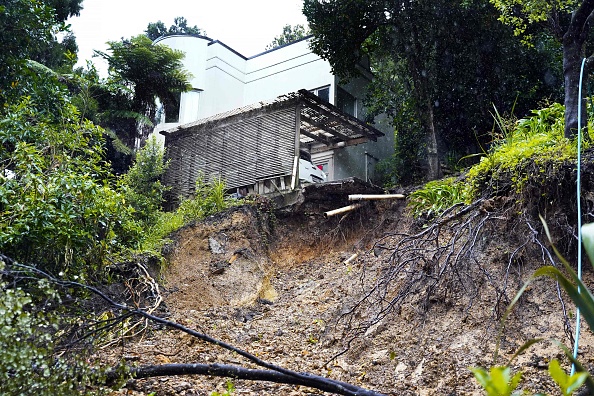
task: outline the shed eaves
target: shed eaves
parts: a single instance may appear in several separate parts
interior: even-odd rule
[[[247,119],[276,110],[300,105],[300,140],[304,145],[316,141],[329,146],[342,142],[368,140],[376,140],[384,134],[371,126],[341,111],[336,107],[326,102],[307,90],[301,90],[280,96],[273,100],[267,101],[262,101],[205,118],[160,132],[172,139],[194,133],[207,128],[219,127],[229,123],[233,123],[241,119]]]

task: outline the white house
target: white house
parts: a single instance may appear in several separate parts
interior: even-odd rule
[[[361,76],[343,85],[332,73],[330,64],[309,50],[309,37],[296,42],[273,49],[248,58],[221,42],[202,36],[174,35],[156,39],[157,43],[185,52],[184,66],[192,75],[192,90],[181,94],[179,103],[165,103],[163,121],[155,130],[163,135],[182,129],[184,125],[222,113],[233,115],[235,110],[261,102],[272,101],[279,96],[305,89],[333,105],[343,112],[362,120],[364,116],[363,100],[366,88],[372,77],[369,71],[361,67]],[[393,131],[390,127],[376,123],[375,127],[386,135],[374,141],[370,140],[359,144],[341,146],[311,142],[307,148],[311,153],[313,163],[322,167],[329,180],[355,176],[365,180],[372,180],[374,167],[379,160],[390,156],[393,152]]]

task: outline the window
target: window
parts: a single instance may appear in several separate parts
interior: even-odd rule
[[[165,114],[165,123],[174,123],[179,122],[180,104],[181,97],[181,93],[177,93],[172,97],[165,100],[163,105]]]
[[[322,100],[326,102],[329,102],[330,96],[330,86],[325,86],[323,87],[317,88],[310,91],[320,98]]]
[[[357,102],[355,97],[343,89],[338,87],[337,91],[337,95],[336,106],[342,111],[347,114],[357,117]]]

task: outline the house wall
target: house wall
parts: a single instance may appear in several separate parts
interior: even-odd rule
[[[311,51],[308,46],[310,40],[303,40],[296,43],[274,49],[248,59],[246,71],[246,85],[244,95],[244,104],[256,103],[261,100],[270,100],[284,94],[302,89],[312,89],[324,86],[330,86],[330,98],[334,98],[334,78],[329,64]]]
[[[393,128],[389,125],[380,117],[376,117],[374,127],[384,133],[384,137],[378,138],[378,142],[370,141],[354,146],[334,149],[330,152],[323,152],[312,155],[312,160],[315,165],[329,163],[331,170],[329,174],[329,180],[337,180],[349,177],[357,177],[363,180],[370,181],[374,180],[375,167],[380,160],[391,156],[394,150],[394,137]],[[353,79],[348,84],[342,84],[336,79],[334,86],[339,87],[356,98],[357,113],[357,118],[361,119],[365,119],[365,110],[363,103],[371,77],[363,71],[363,75]],[[333,99],[336,104],[336,92]]]
[[[168,202],[173,203],[181,196],[185,197],[192,196],[195,190],[195,181],[200,174],[207,178],[219,176],[225,179],[228,188],[234,188],[252,186],[261,181],[280,179],[282,183],[285,176],[292,177],[295,154],[295,136],[296,112],[294,103],[289,103],[285,107],[271,110],[256,111],[193,127],[180,133],[166,136],[168,150],[167,154],[170,164],[164,176],[164,183],[172,188],[166,193]]]
[[[183,93],[181,98],[179,123],[160,123],[155,130],[157,136],[164,144],[164,138],[158,132],[264,100],[271,100],[281,95],[301,89],[310,90],[326,86],[330,88],[329,100],[332,104],[336,104],[337,90],[338,85],[357,99],[357,115],[360,120],[364,115],[363,100],[370,77],[363,72],[363,76],[352,80],[347,84],[340,84],[338,80],[332,73],[330,65],[309,49],[307,39],[247,58],[224,44],[205,37],[204,36],[169,36],[158,40],[157,42],[185,52],[184,66],[193,76],[191,82],[194,91]],[[328,162],[332,167],[330,174],[332,180],[354,176],[371,181],[377,160],[389,157],[393,152],[394,139],[392,127],[376,123],[376,128],[385,133],[385,137],[359,145],[337,149],[313,156],[313,160],[322,163]]]
[[[247,58],[222,43],[202,36],[174,35],[159,39],[155,42],[185,52],[186,57],[183,61],[184,68],[192,74],[191,84],[194,91],[182,93],[181,99],[179,123],[162,123],[157,126],[156,133],[173,127],[264,100],[271,100],[281,95],[301,89],[313,89],[325,86],[330,87],[330,102],[334,104],[335,90],[335,80],[329,64],[318,56],[312,53],[308,46],[309,40],[304,40]]]
[[[162,38],[156,40],[155,43],[165,45],[173,49],[184,52],[185,56],[182,62],[184,69],[188,71],[191,75],[190,83],[193,91],[182,93],[180,100],[180,107],[179,122],[171,123],[160,122],[155,128],[153,135],[164,145],[164,138],[159,132],[182,124],[191,122],[201,118],[200,110],[205,101],[201,97],[206,85],[206,76],[205,72],[208,53],[208,47],[212,40],[201,36],[177,35],[173,35]]]
[[[202,108],[201,106],[199,113],[201,119],[246,105],[243,99],[245,87],[245,72],[247,59],[229,48],[220,42],[216,41],[209,44],[206,68],[202,72],[205,76],[205,89],[203,93]]]

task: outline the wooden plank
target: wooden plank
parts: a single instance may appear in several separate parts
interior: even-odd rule
[[[383,133],[371,127],[360,120],[350,115],[344,113],[334,106],[327,103],[323,103],[313,94],[306,90],[300,90],[299,92],[302,96],[305,106],[319,113],[324,115],[330,119],[344,125],[347,124],[361,134],[366,136],[373,141],[377,141],[377,137],[385,135]],[[322,107],[322,106],[327,107],[327,109]]]
[[[300,132],[300,133],[314,140],[327,145],[331,145],[333,143],[325,136],[324,136],[312,133],[301,127]]]
[[[298,102],[295,107],[295,126],[294,154],[292,174],[291,189],[292,190],[296,189],[299,181],[299,162],[300,152],[299,154],[300,146],[301,118],[301,104],[302,103]]]
[[[301,119],[302,121],[328,132],[339,139],[345,142],[353,138],[342,133],[334,128],[330,125],[316,121],[304,114],[301,114]]]

